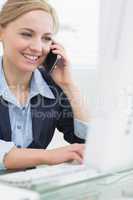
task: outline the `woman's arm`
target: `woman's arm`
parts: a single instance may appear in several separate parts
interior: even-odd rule
[[[43,164],[53,165],[55,164],[59,164],[64,162],[76,160],[77,161],[80,163],[82,163],[83,159],[84,145],[82,144],[74,144],[51,150],[38,149],[34,149],[20,148],[14,147],[5,155],[4,160],[4,164],[7,169],[22,169],[32,167]]]
[[[51,74],[52,77],[56,84],[60,86],[60,87],[66,95],[69,100],[70,103],[73,111],[74,117],[74,118],[84,122],[89,122],[88,106],[86,105],[85,98],[84,100],[80,93],[80,92],[73,79],[69,61],[66,53],[64,48],[59,44],[55,42],[51,47],[53,53],[60,55],[60,57],[61,57],[57,63],[57,67],[55,68]]]
[[[85,98],[84,100],[82,96],[81,96],[79,88],[73,83],[71,82],[72,83],[68,84],[67,85],[62,87],[62,88],[68,99],[71,105],[73,111],[74,117],[74,118],[84,122],[89,122],[89,112],[86,104],[85,103]]]

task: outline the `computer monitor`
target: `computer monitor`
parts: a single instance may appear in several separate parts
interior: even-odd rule
[[[101,27],[101,41],[100,45],[101,49],[101,56],[99,68],[99,74],[97,84],[97,94],[91,122],[91,126],[90,131],[88,135],[85,156],[85,163],[89,166],[97,169],[102,172],[108,172],[115,171],[127,168],[133,167],[133,24],[132,26],[133,18],[133,0],[109,0],[104,4],[106,0],[102,0]]]

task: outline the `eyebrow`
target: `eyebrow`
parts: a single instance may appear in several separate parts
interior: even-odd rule
[[[35,32],[35,31],[29,28],[22,28],[19,30],[26,30],[31,32]],[[44,33],[44,35],[52,35],[52,33],[50,32],[46,32],[48,33]]]

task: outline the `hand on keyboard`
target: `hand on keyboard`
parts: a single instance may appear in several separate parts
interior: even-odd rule
[[[84,162],[83,161],[83,158],[84,144],[73,144],[55,149],[50,150],[38,149],[22,148],[18,148],[14,147],[8,154],[6,154],[4,161],[5,167],[8,169],[21,169],[30,168],[39,165],[43,164],[52,165],[60,164],[66,162],[75,160],[80,163]]]
[[[83,163],[83,159],[84,149],[85,148],[84,144],[73,144],[63,147],[51,150],[46,150],[45,153],[45,163],[49,164],[50,165],[56,164],[60,164],[64,162],[73,161],[77,161],[77,162],[82,164]]]

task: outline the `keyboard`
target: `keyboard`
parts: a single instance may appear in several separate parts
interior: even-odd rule
[[[18,188],[5,185],[0,184],[0,195],[1,199],[7,200],[11,199],[12,200],[40,200],[40,198],[39,194],[38,194],[35,192],[29,191],[25,189],[22,189]]]
[[[46,185],[49,183],[53,185],[59,186],[77,182],[80,181],[85,180],[89,178],[93,178],[96,177],[100,175],[96,170],[88,168],[84,165],[72,164],[65,163],[63,164],[56,165],[54,166],[50,166],[28,170],[21,172],[17,172],[4,175],[1,175],[0,178],[0,182],[4,182],[18,187],[22,187],[30,189],[31,188],[36,185],[44,184]]]

